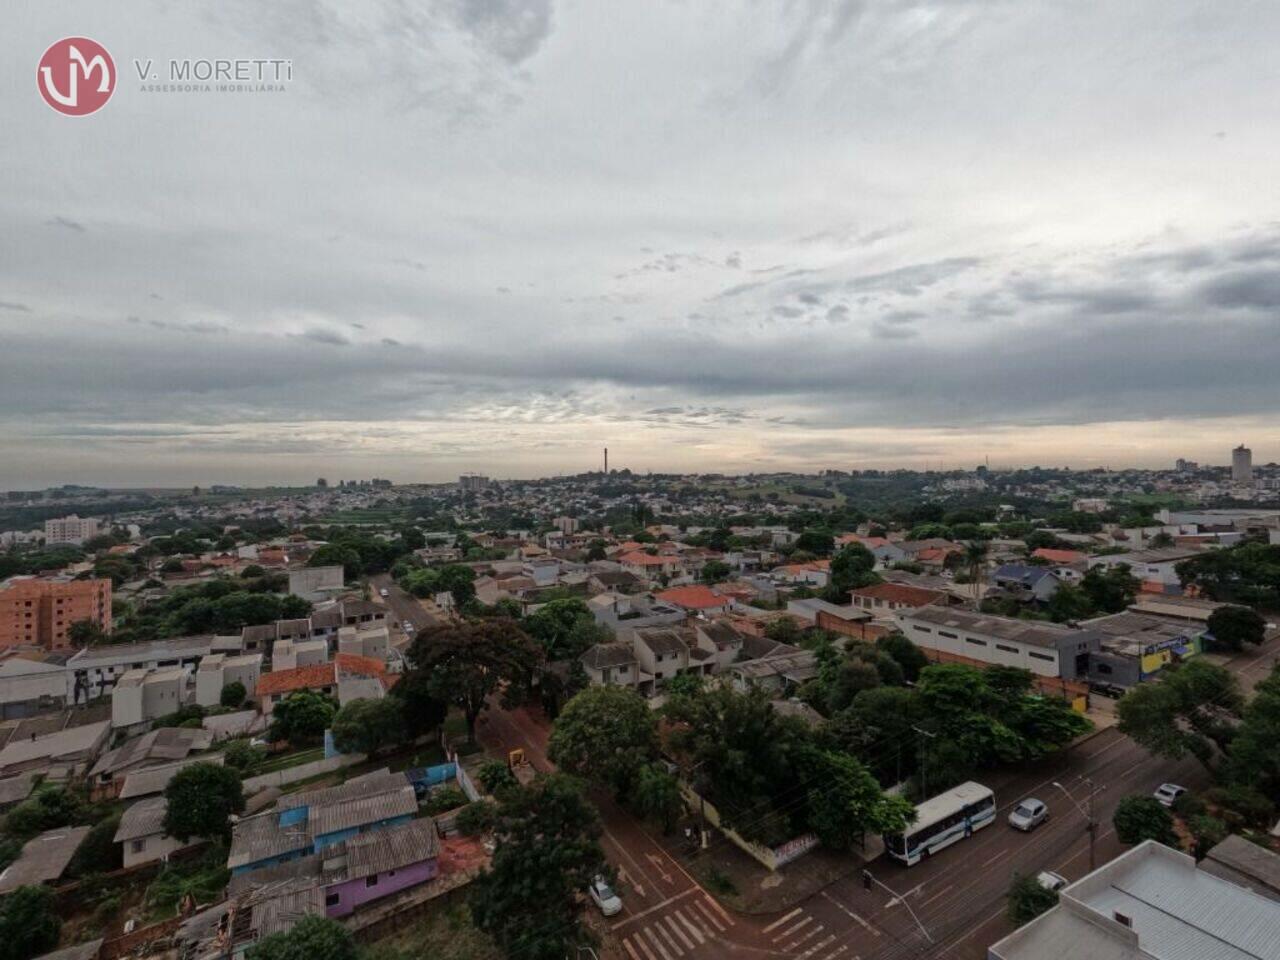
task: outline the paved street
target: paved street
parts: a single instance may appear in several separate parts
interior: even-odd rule
[[[440,617],[428,612],[419,600],[399,587],[389,574],[377,574],[369,577],[369,581],[374,593],[382,603],[386,605],[391,615],[389,619],[393,621],[391,629],[393,641],[406,637],[401,626],[406,622],[414,624],[415,631],[428,626],[433,626],[443,622]],[[384,598],[379,595],[382,589],[388,590],[388,596]]]
[[[866,892],[858,872],[835,882],[798,906],[766,917],[734,914],[721,907],[635,819],[604,796],[595,797],[605,825],[604,846],[623,883],[624,912],[610,923],[625,960],[701,960],[752,955],[807,960],[903,960],[907,958],[982,959],[989,944],[1011,929],[1004,917],[1006,892],[1014,874],[1053,870],[1074,881],[1090,870],[1085,809],[1088,803],[1087,777],[1096,784],[1097,864],[1104,863],[1124,850],[1111,827],[1112,814],[1124,795],[1151,793],[1161,782],[1174,781],[1194,789],[1208,786],[1208,776],[1194,759],[1172,762],[1155,758],[1112,727],[1097,734],[1062,755],[1011,773],[980,777],[997,794],[997,822],[910,869],[882,857],[870,866],[877,884]],[[549,727],[540,716],[524,710],[504,711],[494,708],[482,721],[480,739],[497,750],[521,746],[537,769],[552,769],[544,754]],[[1006,815],[1019,800],[1033,795],[1051,808],[1051,819],[1029,835],[1007,826]],[[1265,649],[1248,651],[1227,664],[1248,685],[1265,676],[1280,647],[1275,641]],[[1057,781],[1071,793],[1074,803],[1053,785]],[[803,869],[803,860],[787,869]]]

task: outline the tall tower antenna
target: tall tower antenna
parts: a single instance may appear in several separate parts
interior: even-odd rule
[[[609,471],[608,464],[608,448],[604,446],[603,453],[604,457],[603,459],[604,475],[607,476]]]

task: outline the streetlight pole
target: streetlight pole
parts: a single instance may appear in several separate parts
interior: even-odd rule
[[[892,896],[894,902],[901,903],[907,910],[919,929],[922,935],[929,944],[934,944],[933,940],[915,912],[907,901],[906,895],[898,895],[894,890],[874,876],[869,870],[863,868],[862,879],[864,889],[870,891],[873,884],[882,888]]]
[[[928,798],[929,795],[927,787],[927,773],[926,775],[927,762],[922,739],[921,746],[918,750],[918,758],[920,762],[921,793],[923,797]],[[912,729],[922,738],[934,739],[937,735],[920,727],[913,725]]]
[[[1054,781],[1052,785],[1064,794],[1086,818],[1089,838],[1089,853],[1090,873],[1096,869],[1096,843],[1098,823],[1095,814],[1095,797],[1097,790],[1091,778],[1082,778],[1089,790],[1087,811],[1072,795],[1061,783]]]

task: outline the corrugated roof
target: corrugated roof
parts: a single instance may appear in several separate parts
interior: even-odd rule
[[[163,833],[163,821],[167,811],[167,800],[161,796],[140,801],[127,808],[121,817],[121,821],[113,840],[118,843]]]
[[[346,879],[355,879],[418,863],[436,857],[439,852],[438,831],[433,820],[427,818],[379,830],[371,831],[349,838],[345,843],[346,865]]]
[[[118,797],[123,800],[132,799],[162,792],[176,773],[185,767],[200,762],[223,765],[224,756],[221,752],[188,758],[179,762],[146,768],[129,773],[126,777]]]
[[[377,794],[318,807],[312,806],[309,812],[308,823],[313,836],[320,836],[397,817],[411,816],[417,813],[418,805],[414,789],[406,781],[403,787],[397,791]]]
[[[240,820],[234,825],[227,866],[232,869],[289,853],[310,849],[312,842],[312,837],[306,822],[280,827],[278,812],[272,811]]]
[[[317,807],[336,802],[395,791],[406,785],[408,781],[404,774],[383,768],[348,780],[336,786],[314,790],[297,792],[281,797],[277,808],[283,810],[303,806]]]
[[[936,606],[927,606],[898,614],[900,618],[943,627],[950,627],[1030,645],[1056,649],[1059,643],[1066,641],[1085,642],[1099,635],[1094,632],[1075,629],[1045,622],[1035,622],[975,613]]]
[[[581,660],[587,668],[598,669],[628,665],[637,662],[631,643],[623,641],[594,645],[582,655]]]
[[[36,885],[56,880],[62,875],[75,852],[91,828],[84,826],[58,828],[41,834],[25,844],[18,859],[0,873],[0,895],[26,885]]]

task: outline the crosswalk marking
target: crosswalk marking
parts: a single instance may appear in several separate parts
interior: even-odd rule
[[[660,924],[656,924],[656,930],[671,947],[677,957],[682,956],[684,952],[676,943],[669,933]]]
[[[823,925],[818,924],[801,934],[798,938],[787,944],[781,949],[785,952],[789,952],[800,946],[811,938],[821,933],[824,929]]]
[[[663,917],[664,921],[681,942],[690,950],[694,949],[694,944],[671,916]]]
[[[726,928],[711,910],[707,908],[703,900],[697,900],[693,903],[706,917],[718,931],[723,932]]]
[[[657,950],[664,960],[673,960],[657,937],[653,932],[651,928],[646,927],[640,932],[644,935],[648,937],[652,945]]]
[[[675,915],[685,926],[699,944],[706,943],[706,938],[702,926],[689,919],[680,910],[676,910]]]
[[[799,956],[798,960],[806,960],[820,950],[827,948],[837,939],[834,934],[829,936],[824,940],[817,943]]]
[[[813,922],[813,917],[805,916],[796,924],[780,932],[772,941],[776,943],[793,935],[807,925]]]
[[[778,927],[783,925],[802,912],[802,908],[796,908],[782,917],[763,928],[762,933],[769,933]]]
[[[733,926],[735,921],[723,908],[719,903],[710,897],[705,897],[706,901],[723,919],[727,926]]]
[[[837,957],[848,951],[849,946],[847,943],[841,945],[835,950],[825,955],[821,960],[833,960]]]
[[[635,948],[630,941],[630,939],[623,939],[622,943],[627,952],[630,956],[631,960],[642,960]]]
[[[644,940],[638,933],[631,938],[635,944],[645,955],[648,960],[657,960],[657,959]]]

